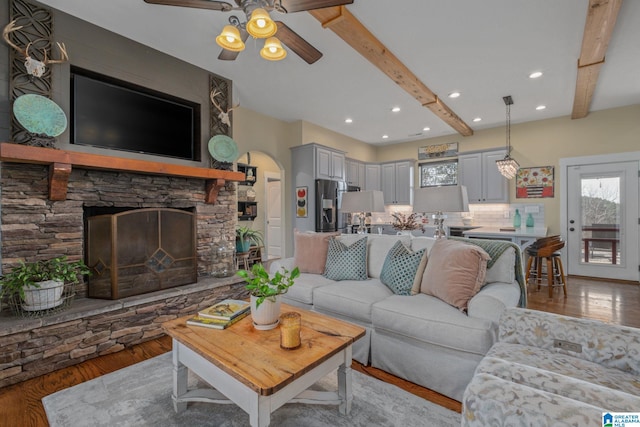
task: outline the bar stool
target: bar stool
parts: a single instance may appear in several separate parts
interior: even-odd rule
[[[551,298],[553,294],[553,286],[562,286],[565,298],[567,296],[566,281],[560,253],[559,251],[566,245],[559,235],[539,239],[525,250],[529,258],[527,263],[526,276],[525,280],[528,285],[531,279],[535,279],[539,291],[543,278],[543,265],[546,264],[547,285],[549,289],[549,297]]]

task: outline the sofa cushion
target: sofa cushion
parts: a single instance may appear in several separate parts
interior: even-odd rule
[[[368,277],[379,278],[386,256],[389,251],[397,241],[401,241],[408,247],[410,246],[411,236],[407,235],[383,235],[369,234],[367,242],[367,270]],[[360,237],[360,235],[341,235],[338,239],[347,245],[349,245]]]
[[[462,400],[463,405],[462,422],[462,427],[511,426],[542,426],[565,427],[575,426],[586,427],[602,427],[602,413],[608,411],[615,411],[615,408],[602,408],[533,388],[528,387],[487,374],[477,373],[473,378],[465,390]]]
[[[395,336],[401,336],[455,350],[478,355],[484,355],[494,342],[497,334],[497,326],[489,320],[484,319],[470,318],[455,308],[435,297],[424,294],[420,294],[413,296],[406,296],[394,295],[374,304],[372,311],[372,322],[376,331],[384,331]]]
[[[324,276],[329,279],[338,281],[343,280],[367,280],[367,236],[355,241],[352,245],[348,246],[333,237],[329,239],[328,253],[324,272]]]
[[[516,379],[519,384],[610,410],[630,410],[640,408],[640,383],[634,374],[613,368],[608,368],[596,363],[538,347],[498,342],[493,346],[477,368],[476,373],[487,373],[509,381]]]
[[[314,310],[328,314],[337,314],[366,323],[371,323],[371,312],[373,304],[383,300],[388,297],[393,295],[393,292],[378,279],[370,279],[363,281],[343,281],[316,288],[313,295],[314,306]]]
[[[416,275],[420,267],[422,267],[422,274],[426,265],[426,248],[415,252],[410,251],[401,241],[397,241],[387,254],[381,271],[380,278],[381,282],[390,288],[395,294],[404,295],[409,295],[416,279]]]
[[[469,300],[476,294],[484,283],[487,263],[489,256],[486,252],[477,246],[467,244],[451,240],[439,239],[434,245],[429,254],[429,259],[421,283],[421,292],[437,297],[459,309],[465,311]]]
[[[294,230],[294,239],[295,255],[294,253],[295,264],[299,269],[301,273],[323,274],[325,268],[329,241],[330,237],[339,236],[340,232],[327,233],[301,232]]]
[[[514,248],[508,247],[496,260],[492,260],[494,264],[489,268],[488,266],[485,278],[485,284],[497,282],[510,283],[515,282],[516,278],[514,269],[516,252]]]
[[[299,277],[295,281],[294,285],[290,287],[285,295],[285,297],[303,304],[309,305],[313,304],[313,290],[319,287],[335,283],[334,281],[326,278],[321,275],[317,274],[301,273]]]

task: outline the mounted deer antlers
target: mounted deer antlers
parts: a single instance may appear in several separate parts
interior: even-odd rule
[[[222,122],[228,126],[232,126],[229,118],[229,113],[240,105],[240,103],[224,111],[216,101],[215,97],[223,93],[216,89],[210,92],[210,98],[213,104],[221,113],[217,116]]]
[[[7,44],[25,57],[25,62],[24,64],[28,74],[38,77],[40,77],[44,74],[47,65],[51,64],[62,63],[68,61],[68,57],[64,43],[56,43],[61,53],[61,58],[56,60],[48,59],[46,50],[43,50],[44,54],[44,59],[42,62],[31,57],[28,52],[33,42],[28,43],[26,47],[22,49],[10,40],[9,34],[20,29],[24,26],[16,26],[16,20],[12,20],[3,30],[2,35]]]

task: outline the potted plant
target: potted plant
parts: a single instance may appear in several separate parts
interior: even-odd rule
[[[284,268],[280,271],[278,271],[271,277],[265,269],[263,264],[258,263],[253,265],[250,272],[246,270],[239,270],[237,273],[240,277],[244,278],[247,283],[245,287],[250,293],[251,308],[251,313],[254,325],[257,329],[266,330],[276,328],[280,313],[280,295],[286,293],[300,274],[298,267],[296,267],[290,272]]]
[[[236,251],[239,253],[243,253],[248,252],[251,245],[254,244],[257,246],[263,246],[263,236],[261,232],[257,230],[252,229],[246,226],[238,226],[236,229]]]
[[[398,234],[405,233],[410,234],[414,230],[421,230],[423,234],[425,232],[424,223],[428,222],[428,220],[425,222],[422,221],[418,213],[411,213],[410,215],[406,215],[402,213],[393,213],[392,216],[394,219],[392,225],[393,229],[399,230]]]
[[[11,301],[21,304],[22,309],[26,311],[36,311],[50,309],[60,305],[65,301],[62,296],[65,283],[73,284],[78,283],[78,275],[90,274],[90,270],[82,260],[70,262],[66,256],[61,256],[52,259],[26,263],[23,261],[8,273],[0,277],[1,291],[1,298],[7,297]]]

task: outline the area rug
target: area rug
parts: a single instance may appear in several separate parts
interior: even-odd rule
[[[203,426],[237,427],[249,425],[249,415],[234,405],[224,405],[205,403],[190,403],[185,411],[179,414],[174,413],[171,397],[172,387],[172,375],[171,354],[167,353],[42,398],[50,427],[89,426]],[[295,427],[356,426],[420,426],[451,427],[460,425],[460,414],[437,405],[411,394],[395,386],[354,371],[353,376],[353,400],[351,413],[347,416],[340,415],[336,406],[297,404],[286,404],[272,414],[271,426]],[[329,375],[313,386],[317,389],[331,390],[336,388],[336,373]],[[204,384],[199,378],[189,372],[189,388]]]

